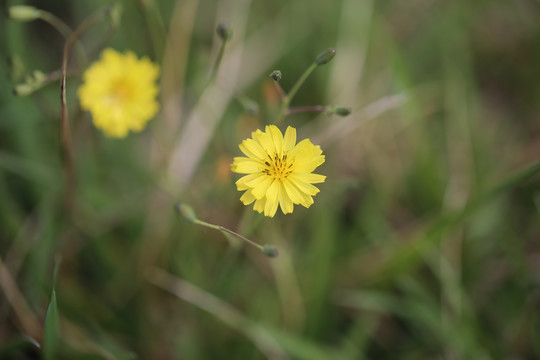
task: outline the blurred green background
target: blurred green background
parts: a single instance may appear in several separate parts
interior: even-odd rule
[[[213,1],[122,1],[121,22],[115,26],[106,16],[84,33],[80,41],[90,58],[86,61],[73,49],[68,68],[67,93],[76,179],[74,207],[68,212],[60,142],[59,75],[65,39],[45,21],[17,22],[8,18],[7,7],[23,3],[3,0],[0,18],[0,339],[0,359],[540,359],[540,1],[530,0],[467,0]],[[293,100],[292,106],[343,104],[353,108],[348,118],[306,112],[286,117],[285,125],[297,127],[299,139],[308,138],[322,147],[327,161],[317,170],[328,177],[310,209],[297,206],[292,214],[268,219],[241,204],[229,166],[241,140],[274,120],[280,103],[268,74],[278,68],[283,74],[281,85],[287,91],[320,52],[329,47],[337,48],[335,60],[318,68]],[[90,114],[80,111],[76,94],[84,70],[104,47],[133,51],[161,64],[160,112],[144,132],[119,140],[106,138],[92,126]],[[174,214],[175,203],[188,202],[202,220],[230,228],[259,243],[277,245],[281,256],[267,259],[258,249],[225,238],[217,231],[195,225]],[[58,0],[25,2],[48,11],[75,29],[90,15],[112,2]],[[213,86],[205,87],[220,45],[214,29],[222,21],[234,30]],[[27,96],[13,96],[12,89],[36,70],[53,74],[53,81]],[[252,102],[258,104],[258,113],[245,108]]]

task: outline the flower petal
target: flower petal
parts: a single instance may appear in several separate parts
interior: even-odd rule
[[[269,131],[272,137],[273,142],[275,147],[275,151],[279,157],[281,157],[283,153],[284,144],[283,140],[283,136],[279,128],[273,125],[271,125],[267,127],[267,131]]]
[[[294,173],[289,175],[287,179],[291,179],[289,180],[303,193],[311,196],[316,195],[319,191],[319,189],[304,180],[296,174],[295,175]]]
[[[296,129],[290,126],[286,129],[286,130],[283,143],[284,143],[283,148],[283,152],[287,153],[293,148],[294,148],[296,141]]]
[[[283,179],[283,185],[286,192],[288,196],[292,201],[295,204],[299,204],[304,201],[304,197],[291,181],[287,179]]]
[[[287,180],[282,183],[283,184],[288,195],[294,204],[300,204],[306,207],[309,207],[313,202],[312,197],[301,191],[300,191],[298,187],[291,181]]]
[[[249,158],[241,157],[235,157],[231,166],[231,170],[234,172],[244,174],[250,174],[254,173],[261,172],[264,167],[262,161]]]
[[[267,153],[266,152],[260,145],[260,144],[252,139],[245,139],[239,146],[240,150],[247,156],[251,158],[263,160],[267,157]]]
[[[322,164],[325,160],[325,156],[321,155],[322,151],[319,146],[314,146],[309,139],[305,139],[296,145],[289,153],[294,159],[294,171],[298,173],[308,173],[314,171],[316,167]]]
[[[293,211],[293,203],[292,201],[287,194],[283,182],[280,182],[280,187],[278,196],[280,208],[284,214],[292,213]]]
[[[251,191],[252,190],[247,190],[241,197],[240,199],[244,205],[248,205],[255,201],[256,199],[253,195]]]
[[[296,176],[304,181],[308,183],[314,184],[315,183],[322,183],[325,181],[326,177],[327,176],[311,173],[300,173],[296,174]]]
[[[264,176],[260,179],[255,180],[257,181],[256,185],[252,187],[252,193],[255,197],[257,199],[261,199],[266,196],[267,191],[273,181],[272,177],[268,176]],[[255,182],[253,181],[248,184],[248,185],[252,185],[250,184]]]
[[[272,183],[269,187],[266,193],[266,202],[264,211],[264,215],[270,217],[274,216],[277,210],[279,202],[278,198],[280,186],[280,181],[276,179]]]
[[[253,208],[254,208],[254,210],[260,213],[264,211],[266,202],[266,198],[261,198],[263,199],[258,199],[256,200]]]
[[[253,174],[246,175],[237,180],[236,182],[237,188],[240,192],[241,191],[253,188],[251,187],[253,186],[249,186],[248,183],[257,179],[261,177],[264,177],[265,175],[260,173],[257,173]]]
[[[254,140],[257,141],[270,157],[271,158],[273,158],[273,155],[276,153],[275,148],[274,142],[270,133],[270,130],[268,125],[265,130],[267,132],[263,132],[259,130],[252,134]]]

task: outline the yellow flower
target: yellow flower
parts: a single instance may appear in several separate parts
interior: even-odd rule
[[[240,149],[247,157],[235,157],[231,166],[233,172],[247,175],[239,179],[236,183],[238,191],[245,191],[240,199],[246,206],[254,202],[254,209],[260,213],[264,211],[265,216],[273,217],[279,205],[284,214],[292,213],[294,204],[300,204],[307,208],[313,203],[312,197],[318,193],[319,189],[312,184],[325,182],[325,176],[311,173],[325,161],[321,148],[312,144],[310,140],[306,139],[296,144],[296,130],[289,126],[286,131],[284,136],[276,126],[271,125],[265,127],[265,132],[258,130],[252,133],[252,139],[246,139],[239,145]]]
[[[88,68],[83,75],[84,83],[78,90],[78,94],[82,108],[92,113],[94,125],[110,137],[125,137],[129,131],[138,132],[144,129],[148,121],[157,113],[159,106],[156,100],[158,89],[155,83],[159,73],[159,67],[146,58],[138,59],[134,53],[128,51],[123,54],[109,48],[102,52],[101,59]]]

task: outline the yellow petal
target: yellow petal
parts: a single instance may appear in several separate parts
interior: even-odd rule
[[[244,205],[248,205],[255,201],[256,200],[252,193],[251,194],[251,190],[247,190],[241,197],[240,199]]]
[[[295,175],[304,181],[308,183],[314,184],[315,183],[322,183],[326,180],[326,176],[317,174],[309,173],[299,173]]]
[[[285,133],[283,149],[285,153],[287,153],[295,146],[296,140],[296,129],[291,127],[289,125]]]
[[[305,181],[296,174],[295,175],[294,173],[289,175],[287,179],[291,181],[301,192],[311,196],[316,195],[319,191],[319,189],[309,183]]]
[[[273,141],[272,136],[270,133],[269,126],[266,127],[266,132],[255,132],[253,135],[253,139],[258,142],[271,158],[273,158],[273,156],[276,152],[275,150],[275,146]]]
[[[280,183],[279,196],[278,194],[280,208],[284,214],[292,213],[293,211],[293,204],[292,200],[288,196],[283,183],[282,182]]]
[[[257,173],[253,174],[246,175],[237,180],[236,182],[237,188],[240,192],[241,191],[253,188],[251,187],[253,186],[249,186],[248,183],[257,179],[260,178],[264,177],[265,175],[261,173]]]
[[[266,198],[261,198],[263,199],[257,199],[255,202],[254,206],[254,210],[260,213],[264,211],[266,202]]]
[[[266,197],[266,202],[264,211],[264,215],[269,217],[273,217],[277,210],[279,202],[278,201],[278,196],[280,185],[280,180],[274,180],[267,190]]]
[[[286,179],[283,180],[283,185],[286,192],[288,196],[292,201],[295,204],[299,204],[304,201],[304,198],[298,189],[294,185],[290,180]]]
[[[306,196],[306,199],[301,203],[300,204],[305,207],[308,208],[314,203],[313,198],[310,196]]]
[[[296,145],[289,153],[289,154],[294,160],[295,171],[300,173],[305,172],[311,172],[315,170],[315,168],[324,163],[325,159],[324,155],[321,155],[322,151],[319,146],[314,146],[309,139],[305,139]]]
[[[280,156],[283,154],[283,150],[284,146],[283,141],[283,136],[280,130],[276,126],[272,125],[271,125],[267,127],[267,128],[271,135],[275,148],[276,153]]]
[[[251,158],[263,160],[267,157],[265,150],[261,147],[259,143],[258,143],[252,139],[245,139],[239,146],[241,151],[247,156]]]
[[[272,184],[273,180],[271,177],[267,176],[263,176],[262,179],[258,180],[259,181],[256,186],[255,185],[252,189],[252,193],[255,197],[257,199],[261,199],[266,196],[267,191],[271,184]]]
[[[283,183],[287,194],[294,204],[300,204],[308,208],[313,202],[312,197],[301,191],[300,191],[296,185],[290,180],[286,179]]]
[[[250,174],[254,173],[261,172],[264,167],[264,165],[262,161],[249,158],[241,157],[235,157],[232,164],[231,168],[233,172],[244,174]]]

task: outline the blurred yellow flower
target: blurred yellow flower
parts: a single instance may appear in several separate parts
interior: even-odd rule
[[[103,131],[107,136],[120,138],[126,136],[129,131],[138,132],[144,129],[147,123],[158,111],[159,105],[156,99],[158,88],[155,83],[159,73],[159,67],[146,58],[138,59],[133,52],[128,51],[123,54],[109,48],[102,52],[101,59],[86,70],[83,76],[84,83],[78,90],[78,94],[82,108],[92,113],[94,125]]]
[[[279,205],[284,214],[292,213],[294,204],[300,204],[307,208],[313,203],[312,197],[318,193],[319,189],[312,184],[325,182],[325,176],[311,173],[326,160],[321,148],[312,144],[310,140],[306,139],[296,144],[296,130],[289,126],[286,131],[284,136],[276,126],[271,125],[265,127],[265,132],[258,130],[252,133],[252,139],[248,138],[239,145],[240,149],[247,157],[235,157],[231,166],[233,172],[247,175],[239,179],[236,183],[238,191],[245,191],[240,199],[246,206],[254,202],[254,209],[260,213],[264,211],[265,216],[273,217]]]

